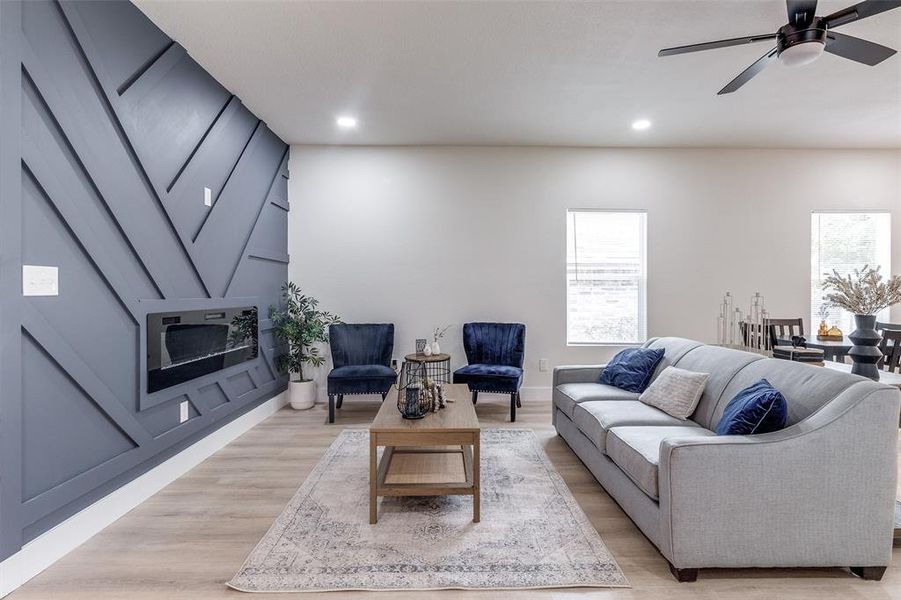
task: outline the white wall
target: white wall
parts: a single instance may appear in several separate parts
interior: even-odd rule
[[[648,335],[676,335],[714,341],[718,303],[727,289],[744,305],[756,290],[765,295],[772,317],[803,317],[809,328],[810,212],[815,209],[888,209],[893,211],[893,272],[901,272],[901,151],[734,150],[714,149],[610,149],[475,147],[293,147],[291,153],[289,246],[291,278],[349,322],[395,322],[397,357],[412,350],[415,337],[426,337],[436,325],[454,324],[443,348],[454,355],[454,366],[464,364],[460,328],[469,320],[521,321],[527,324],[526,387],[548,386],[551,372],[538,372],[538,358],[547,358],[551,365],[602,362],[618,349],[606,347],[567,347],[565,337],[565,212],[567,208],[643,208],[648,210]],[[894,321],[901,321],[901,308],[895,307]]]

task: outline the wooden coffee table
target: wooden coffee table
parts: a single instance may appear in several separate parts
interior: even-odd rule
[[[407,496],[471,495],[473,499],[473,522],[480,522],[480,428],[474,407],[469,399],[466,385],[448,385],[444,386],[446,396],[454,400],[437,413],[431,413],[418,420],[407,420],[402,418],[396,406],[396,390],[392,389],[370,427],[370,524],[377,524],[378,496]],[[385,447],[381,460],[377,461],[379,445]]]

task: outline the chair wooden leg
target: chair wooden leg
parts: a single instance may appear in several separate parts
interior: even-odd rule
[[[478,391],[472,391],[472,403],[475,405],[477,403],[478,395]]]
[[[328,399],[329,397],[328,416],[328,423],[334,423],[335,417],[335,399],[333,394],[329,394]]]
[[[521,394],[522,393],[518,392],[516,394],[516,404],[517,408],[521,408],[522,406],[521,398]]]
[[[851,573],[865,580],[879,581],[882,579],[887,567],[884,566],[880,567],[851,567],[850,569]]]
[[[515,422],[516,418],[517,398],[517,393],[512,393],[511,396],[510,410],[511,422]]]
[[[695,568],[684,568],[682,569],[674,567],[671,563],[668,563],[671,572],[678,582],[683,583],[689,583],[697,581],[699,569]]]
[[[338,394],[337,397],[337,401],[335,407],[339,409],[342,408],[344,395],[342,394]]]

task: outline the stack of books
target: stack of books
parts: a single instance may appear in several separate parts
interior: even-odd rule
[[[800,347],[786,346],[775,346],[773,349],[773,357],[776,358],[811,364],[819,366],[823,366],[824,362],[824,351],[820,349],[816,349]]]

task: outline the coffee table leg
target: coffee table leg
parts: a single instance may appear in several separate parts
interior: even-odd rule
[[[370,515],[369,519],[371,524],[377,524],[377,519],[378,500],[377,491],[377,438],[375,434],[370,433]]]
[[[473,522],[480,523],[480,436],[478,433],[474,435],[472,469],[472,480],[474,489],[473,500]]]

